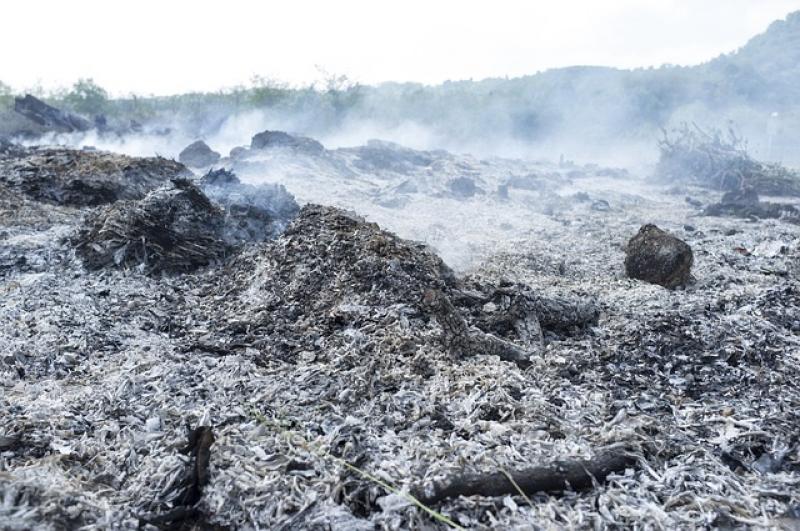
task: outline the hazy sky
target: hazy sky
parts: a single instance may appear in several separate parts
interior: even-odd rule
[[[698,63],[739,47],[773,21],[800,7],[800,0],[516,0],[408,0],[396,1],[366,0],[202,1],[158,0],[15,0],[0,7],[0,80],[20,90],[41,83],[45,88],[68,85],[80,77],[90,77],[114,93],[164,94],[227,87],[248,82],[255,74],[300,85],[322,78],[319,68],[365,83],[393,80],[437,83],[443,80],[525,75],[548,68],[580,64],[624,67]]]

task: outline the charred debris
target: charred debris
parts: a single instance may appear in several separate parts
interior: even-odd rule
[[[669,183],[686,182],[708,188],[725,192],[737,191],[747,189],[759,195],[800,197],[800,173],[777,164],[760,162],[754,159],[747,153],[747,142],[732,129],[726,131],[716,130],[707,131],[694,124],[684,124],[679,128],[671,132],[663,131],[663,138],[659,141],[660,156],[655,173],[656,180]]]
[[[160,157],[138,158],[86,149],[79,150],[56,147],[42,147],[24,148],[12,145],[4,150],[0,150],[0,183],[36,201],[57,205],[77,207],[87,207],[109,204],[120,200],[141,199],[149,192],[175,178],[192,174],[182,164]]]
[[[116,136],[141,131],[142,125],[133,120],[128,123],[112,123],[107,116],[102,114],[96,115],[91,118],[57,108],[30,94],[20,97],[16,97],[14,101],[14,111],[21,117],[25,118],[29,124],[35,124],[33,129],[23,125],[19,130],[10,132],[10,136],[33,139],[42,134],[59,134],[82,133],[93,131],[103,134]]]
[[[800,211],[796,206],[779,202],[762,201],[760,196],[787,197],[800,197],[800,173],[775,163],[763,163],[752,158],[747,151],[747,143],[731,127],[727,131],[715,130],[706,131],[695,124],[684,124],[670,133],[664,130],[662,139],[659,143],[660,157],[654,173],[655,181],[672,184],[683,183],[723,192],[719,201],[701,208],[704,215],[734,217],[753,220],[766,219],[781,219],[794,223],[800,223]],[[690,202],[697,201],[689,198]]]
[[[10,413],[0,430],[0,515],[13,528],[58,525],[157,529],[228,528],[340,529],[479,527],[511,528],[535,521],[565,527],[591,525],[690,527],[796,522],[798,462],[798,375],[798,231],[783,215],[746,224],[712,210],[679,235],[698,208],[667,197],[662,204],[623,194],[597,196],[558,188],[606,170],[567,168],[549,175],[521,171],[497,176],[444,152],[422,152],[382,142],[330,152],[311,139],[267,131],[227,159],[197,159],[218,166],[196,177],[183,164],[162,158],[136,158],[89,150],[0,145],[0,284],[5,300],[0,315],[2,408]],[[455,272],[429,245],[405,239],[346,209],[297,201],[282,185],[243,183],[225,162],[253,163],[275,151],[356,177],[361,170],[406,179],[392,197],[415,194],[448,197],[459,205],[481,197],[506,203],[529,191],[582,207],[573,213],[525,211],[543,227],[467,273]],[[761,205],[739,180],[727,192],[722,204]],[[449,168],[462,176],[439,183],[410,177]],[[609,179],[628,178],[627,173],[607,171]],[[190,151],[209,156],[205,144]]]

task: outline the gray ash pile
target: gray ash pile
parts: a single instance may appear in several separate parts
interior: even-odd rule
[[[529,356],[542,348],[543,340],[541,318],[546,332],[567,334],[596,322],[599,311],[593,302],[567,297],[551,299],[536,296],[530,288],[522,285],[496,286],[486,280],[458,278],[440,258],[424,245],[402,239],[351,213],[331,207],[306,205],[289,227],[275,242],[229,264],[222,285],[214,289],[237,295],[213,310],[208,322],[223,322],[236,315],[234,326],[218,341],[239,346],[257,344],[267,352],[275,353],[266,346],[275,347],[290,359],[305,351],[321,352],[352,340],[353,332],[369,339],[404,322],[406,341],[386,340],[383,344],[387,354],[413,353],[419,344],[444,345],[456,358],[492,353],[507,361],[526,362]],[[441,329],[453,324],[471,347],[461,350],[450,348],[453,338],[441,336]],[[444,314],[424,301],[434,290],[443,301]]]
[[[224,223],[224,211],[216,206],[192,183],[184,179],[174,179],[172,184],[155,190],[139,201],[121,201],[90,215],[86,222],[86,227],[80,231],[73,241],[76,251],[88,269],[97,269],[111,266],[126,267],[138,267],[150,273],[191,271],[223,257],[228,247],[221,236]]]
[[[342,334],[348,328],[360,328],[370,322],[387,324],[398,319],[421,318],[422,313],[418,306],[424,289],[453,287],[456,277],[443,261],[423,246],[402,240],[355,215],[339,209],[307,204],[278,240],[270,245],[238,259],[227,267],[219,290],[237,293],[212,309],[211,322],[224,322],[230,320],[224,316],[237,316],[235,328],[242,329],[241,321],[248,321],[246,336],[233,341],[246,344],[261,338],[260,344],[273,346],[276,341],[281,352],[293,357],[303,350],[320,351],[329,342],[343,339]]]
[[[226,217],[224,238],[230,242],[260,242],[274,238],[286,228],[287,223],[296,216],[300,208],[293,195],[288,192],[283,185],[265,183],[257,185],[242,183],[234,173],[223,169],[209,171],[198,183],[204,194],[224,208]]]
[[[80,207],[101,205],[120,200],[139,199],[152,190],[168,182],[172,178],[192,175],[185,166],[177,162],[159,157],[141,158],[89,150],[77,150],[61,148],[27,148],[6,150],[0,154],[0,182],[32,199],[43,202]]]
[[[411,306],[418,304],[425,289],[444,287],[453,283],[456,277],[441,259],[424,246],[403,240],[356,215],[335,208],[310,205],[303,208],[298,220],[289,227],[282,237],[280,244],[264,254],[268,262],[277,266],[273,274],[269,274],[269,283],[263,276],[265,270],[260,270],[250,283],[257,291],[261,286],[269,296],[280,292],[280,306],[301,309],[306,313],[322,314],[331,310],[339,304],[348,302],[374,305],[404,304]]]
[[[220,199],[221,205],[216,204],[199,188],[188,179],[174,179],[171,184],[153,191],[141,200],[121,201],[88,215],[85,227],[72,239],[77,253],[89,270],[112,266],[128,268],[137,267],[149,273],[167,272],[171,273],[191,271],[221,259],[246,242],[261,242],[272,238],[282,230],[287,220],[295,214],[298,208],[292,197],[280,186],[254,187],[240,184],[232,174],[225,177],[229,184],[222,186],[220,177],[209,173],[204,181],[215,199]],[[235,186],[245,188],[237,197]]]

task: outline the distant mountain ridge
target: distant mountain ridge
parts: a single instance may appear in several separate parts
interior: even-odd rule
[[[778,106],[793,106],[800,103],[800,10],[788,15],[785,19],[773,22],[766,31],[752,38],[741,48],[729,54],[724,54],[705,65],[700,65],[699,69],[723,72],[741,83],[744,87],[757,89],[750,94],[754,100]]]
[[[463,140],[476,139],[488,130],[500,131],[513,141],[544,142],[560,136],[592,143],[616,140],[652,138],[660,130],[684,121],[697,121],[711,127],[725,127],[731,124],[751,139],[751,145],[764,156],[780,159],[794,154],[794,145],[800,138],[800,10],[772,23],[763,33],[752,38],[740,48],[699,65],[640,68],[628,70],[593,66],[576,66],[554,69],[519,78],[448,82],[430,88],[416,84],[389,84],[365,89],[368,113],[398,122],[411,116],[445,135]]]

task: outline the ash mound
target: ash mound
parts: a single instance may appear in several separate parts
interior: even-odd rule
[[[35,200],[48,203],[79,207],[104,205],[120,200],[141,199],[147,193],[177,177],[184,177],[192,174],[185,166],[177,162],[159,157],[140,158],[90,150],[77,150],[62,148],[25,148],[16,147],[0,150],[0,183]]]
[[[424,290],[432,288],[447,289],[456,285],[455,275],[443,261],[424,246],[403,240],[356,215],[340,209],[315,205],[306,205],[282,235],[275,242],[241,257],[228,266],[217,289],[238,294],[212,308],[207,322],[229,322],[231,316],[239,316],[233,330],[227,330],[217,340],[224,343],[249,344],[259,338],[258,344],[292,358],[304,350],[321,351],[332,342],[346,341],[347,330],[360,329],[369,323],[386,325],[402,317],[423,318],[420,303]],[[238,320],[248,321],[246,328]]]
[[[157,189],[138,201],[122,201],[88,215],[84,226],[73,239],[76,252],[89,270],[107,267],[137,267],[151,274],[161,272],[175,273],[191,271],[221,259],[245,242],[261,242],[272,238],[284,228],[286,221],[296,213],[298,208],[292,196],[279,186],[243,186],[232,174],[224,176],[228,185],[221,187],[219,178],[210,173],[201,183],[206,183],[213,197],[220,199],[220,205],[214,204],[200,188],[187,179],[174,179],[171,184]]]
[[[328,311],[335,305],[355,296],[360,296],[359,302],[375,305],[405,304],[413,306],[418,303],[425,289],[445,287],[454,283],[454,275],[441,259],[424,246],[411,243],[383,230],[376,223],[367,223],[364,219],[336,208],[310,205],[303,208],[297,221],[284,233],[280,245],[270,250],[268,260],[277,266],[267,286],[269,291],[282,291],[281,304],[291,306],[299,304],[306,310],[314,312]],[[255,286],[265,286],[263,281],[257,276],[252,279]]]
[[[354,334],[366,341],[376,340],[387,353],[414,353],[419,345],[443,346],[456,358],[488,354],[510,361],[527,363],[529,357],[543,348],[543,331],[566,335],[597,322],[599,311],[594,301],[565,297],[538,297],[529,286],[509,283],[498,285],[476,277],[460,278],[427,246],[400,238],[350,212],[332,207],[307,204],[283,234],[275,241],[229,264],[216,291],[238,294],[211,310],[207,323],[231,322],[231,316],[238,316],[231,328],[224,330],[211,350],[254,344],[292,360],[303,352],[319,352],[351,342]],[[425,300],[432,291],[438,293],[444,305],[433,309]],[[387,331],[397,327],[402,322],[403,333],[393,336]]]
[[[224,213],[220,208],[212,204],[198,188],[185,179],[175,179],[171,185],[160,188],[150,193],[141,201],[120,201],[106,209],[89,216],[85,228],[80,231],[75,240],[76,251],[88,269],[97,269],[110,266],[140,267],[149,273],[190,271],[222,257],[228,247],[221,237],[224,221]]]

